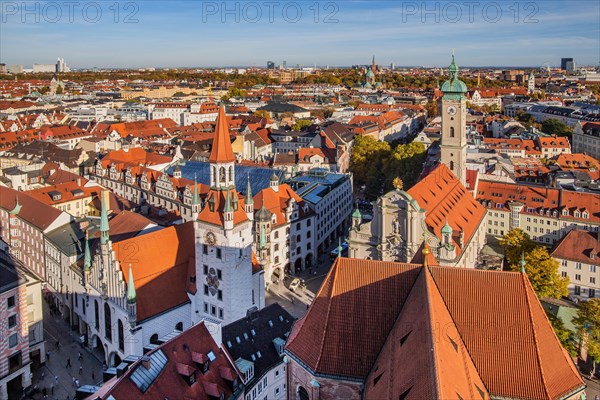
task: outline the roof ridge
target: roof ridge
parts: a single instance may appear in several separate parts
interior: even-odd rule
[[[532,330],[532,334],[534,342],[535,354],[536,354],[537,364],[540,374],[542,382],[542,386],[543,390],[547,397],[547,398],[551,398],[548,389],[547,384],[542,366],[541,355],[540,357],[539,351],[538,340],[536,330],[533,328],[534,324],[531,306],[529,295],[528,287],[527,285],[529,281],[527,277],[526,273],[521,273],[521,277],[523,286],[525,290],[525,298],[527,306],[528,316]]]
[[[428,277],[432,278],[429,273],[428,267],[422,267],[419,275],[424,274],[423,278],[426,292],[425,299],[427,303],[427,310],[428,316],[425,320],[429,323],[429,327],[431,334],[426,336],[431,349],[428,353],[432,361],[431,363],[432,375],[435,380],[433,387],[435,388],[435,394],[434,398],[439,398],[441,391],[441,383],[438,377],[438,372],[436,344],[436,340],[433,339],[434,332],[434,328],[432,319],[433,315],[433,308],[430,296],[429,287],[430,285]],[[414,290],[415,286],[412,287],[411,292]],[[421,277],[418,275],[417,280]],[[436,292],[439,289],[435,288]],[[408,294],[411,296],[412,292]],[[439,340],[443,340],[440,337]]]
[[[460,338],[462,345],[463,350],[461,353],[463,361],[463,365],[465,366],[466,373],[470,383],[474,383],[469,373],[469,368],[466,367],[467,361],[465,357],[464,353],[465,351],[470,360],[473,367],[477,372],[479,376],[479,379],[489,395],[489,390],[486,385],[484,380],[481,377],[480,371],[478,370],[477,365],[473,359],[465,343],[461,330],[459,330],[454,317],[448,308],[446,301],[440,290],[438,285],[435,279],[431,273],[431,266],[428,266],[427,269],[430,274],[432,280],[435,287],[439,294],[441,299],[444,306],[447,311],[450,318],[455,327],[455,329]],[[475,398],[474,394],[471,390],[471,398]],[[439,268],[447,268],[449,267],[433,266]],[[501,272],[499,271],[493,271],[496,272]]]
[[[315,371],[319,369],[319,365],[321,361],[322,356],[325,343],[325,337],[327,336],[327,332],[329,324],[329,319],[332,307],[331,302],[333,298],[335,283],[340,261],[339,262],[340,258],[338,257],[331,268],[332,282],[330,285],[330,290],[331,294],[326,316],[323,324],[324,328],[321,342],[320,346],[320,350],[318,353],[318,358],[315,364]],[[325,291],[325,285],[322,285],[321,288],[315,296],[315,300],[313,302],[318,298],[321,292]]]

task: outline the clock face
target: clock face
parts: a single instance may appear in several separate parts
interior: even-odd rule
[[[449,106],[447,109],[447,113],[452,116],[453,115],[455,115],[457,111],[456,107],[452,106]]]
[[[205,243],[211,246],[215,245],[216,241],[216,237],[214,233],[209,231],[209,232],[206,233],[205,238]]]

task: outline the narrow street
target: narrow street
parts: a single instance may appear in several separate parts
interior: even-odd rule
[[[69,325],[58,316],[50,314],[48,305],[44,300],[44,335],[46,342],[46,349],[49,355],[46,364],[33,375],[33,385],[38,387],[40,391],[32,398],[37,399],[43,399],[43,389],[46,389],[49,399],[58,399],[62,400],[75,398],[76,388],[73,378],[79,381],[79,386],[100,384],[102,380],[102,362],[84,348],[75,332],[70,329]],[[70,359],[70,368],[66,365]],[[79,360],[79,353],[81,353],[81,360]],[[56,343],[60,343],[58,349]]]

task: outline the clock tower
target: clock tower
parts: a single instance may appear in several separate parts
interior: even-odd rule
[[[458,79],[458,70],[453,53],[452,58],[452,62],[449,68],[450,78],[442,86],[441,90],[443,94],[441,105],[442,131],[441,144],[441,162],[447,165],[448,167],[464,186],[466,183],[466,167],[467,147],[466,124],[466,96],[467,88],[464,82]]]
[[[232,149],[227,120],[223,106],[219,111],[209,160],[210,166],[210,190],[206,197],[206,201],[195,222],[196,270],[196,292],[193,298],[194,324],[204,319],[215,320],[224,326],[246,316],[248,309],[255,307],[259,309],[264,307],[264,294],[263,271],[258,267],[253,267],[252,256],[252,245],[253,239],[252,222],[247,213],[243,197],[237,192],[235,184],[235,157]]]

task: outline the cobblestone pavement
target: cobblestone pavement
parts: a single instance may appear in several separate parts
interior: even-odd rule
[[[40,391],[34,396],[35,400],[44,398],[43,390],[45,389],[49,399],[65,400],[75,398],[76,388],[73,378],[79,381],[79,386],[98,384],[102,382],[102,362],[81,344],[77,335],[60,316],[50,315],[48,304],[44,301],[44,332],[46,343],[46,349],[49,353],[49,358],[44,366],[33,374],[33,385],[38,387]],[[60,342],[59,348],[55,345]],[[70,368],[67,364],[70,359]],[[78,358],[81,352],[81,359]]]

